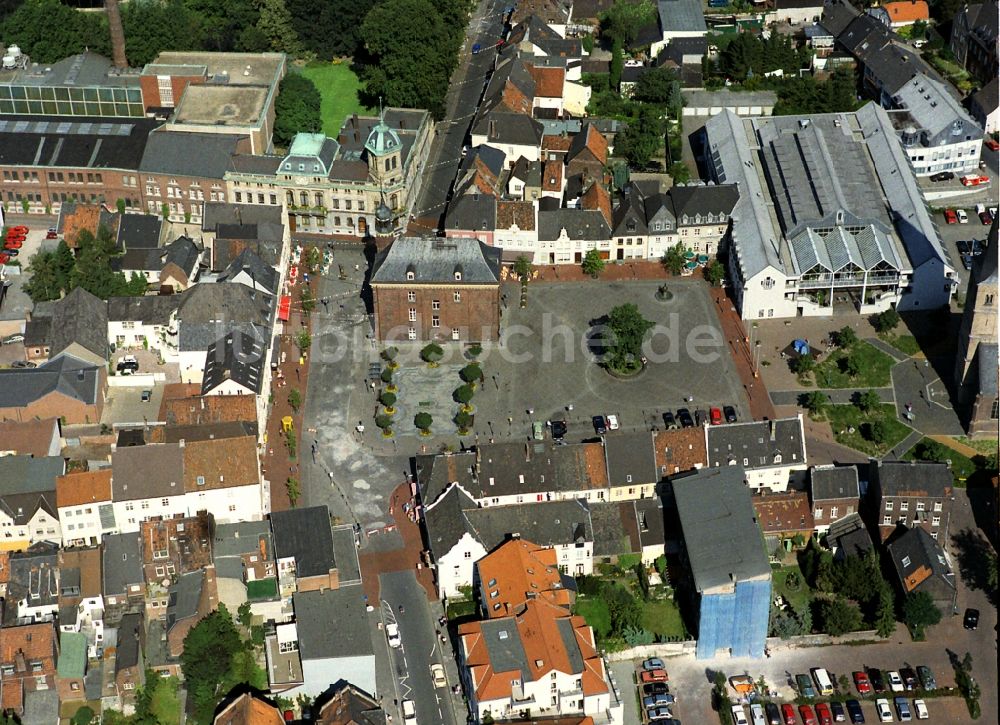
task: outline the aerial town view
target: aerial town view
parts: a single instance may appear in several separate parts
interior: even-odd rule
[[[1000,538],[998,284],[999,0],[0,0],[0,725],[818,725],[910,722],[998,725],[997,579]]]

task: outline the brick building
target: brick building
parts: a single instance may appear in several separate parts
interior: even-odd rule
[[[778,545],[786,539],[792,539],[798,536],[807,541],[813,535],[813,515],[810,510],[808,497],[806,493],[798,491],[790,491],[782,493],[763,493],[752,498],[753,507],[765,540]]]
[[[869,478],[869,495],[873,503],[873,529],[877,529],[882,542],[890,538],[899,526],[924,529],[935,541],[947,541],[950,513],[953,502],[953,475],[948,466],[942,463],[887,461],[874,460],[870,463]]]
[[[2,695],[0,706],[5,711],[12,711],[19,715],[23,713],[25,695],[36,690],[51,689],[55,687],[56,663],[58,655],[55,629],[51,622],[0,628],[0,691]]]
[[[488,246],[473,238],[424,239],[407,237],[397,240],[376,258],[371,279],[376,322],[376,337],[380,340],[447,341],[490,341],[498,339],[500,308],[500,272],[501,248]]]
[[[860,502],[859,483],[857,469],[853,466],[821,466],[810,469],[810,497],[813,508],[814,527],[817,534],[825,534],[833,523],[858,511]]]

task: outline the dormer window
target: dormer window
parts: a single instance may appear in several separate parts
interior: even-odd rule
[[[774,464],[779,464],[782,462],[782,458],[781,454],[775,454],[773,460]]]
[[[415,273],[412,269],[408,269],[406,272],[406,280],[411,281],[415,279]]]
[[[461,281],[462,277],[463,269],[461,265],[456,265],[454,269],[454,277],[455,281]]]
[[[320,171],[320,167],[319,164],[314,164],[313,167],[313,171],[318,173]]]
[[[298,163],[298,170],[300,171],[304,171],[305,169],[305,165],[304,163],[300,163],[299,165]]]

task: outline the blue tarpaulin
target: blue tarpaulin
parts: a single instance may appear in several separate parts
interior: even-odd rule
[[[801,355],[808,355],[810,351],[808,343],[804,340],[800,339],[795,339],[797,340],[793,340],[793,348],[795,352]]]

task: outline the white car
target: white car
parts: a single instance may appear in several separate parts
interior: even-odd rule
[[[963,209],[956,209],[956,214],[958,221],[958,223],[963,224],[968,223],[969,220],[967,212]]]
[[[436,687],[443,687],[447,686],[447,681],[445,675],[444,667],[440,663],[435,663],[430,666],[430,668],[433,684]]]
[[[417,721],[414,704],[412,700],[404,699],[402,703],[403,725],[417,725]]]
[[[127,364],[138,364],[137,358],[133,355],[124,355],[119,362]]]
[[[607,424],[608,430],[617,430],[620,428],[620,424],[617,415],[613,414],[606,415]]]
[[[731,708],[733,719],[735,725],[749,725],[744,709],[742,705],[733,705]]]
[[[761,704],[755,703],[750,705],[751,718],[753,725],[767,725],[764,708]]]
[[[904,692],[905,686],[898,671],[889,671],[886,673],[890,691],[895,692]]]
[[[391,622],[386,625],[386,634],[389,645],[394,648],[399,648],[401,645],[401,640],[399,632],[398,624]]]
[[[888,700],[884,698],[876,699],[876,708],[879,721],[883,723],[890,723],[894,722],[893,716],[889,704]]]
[[[929,719],[929,713],[925,701],[922,699],[917,699],[913,702],[916,719],[921,720]]]

